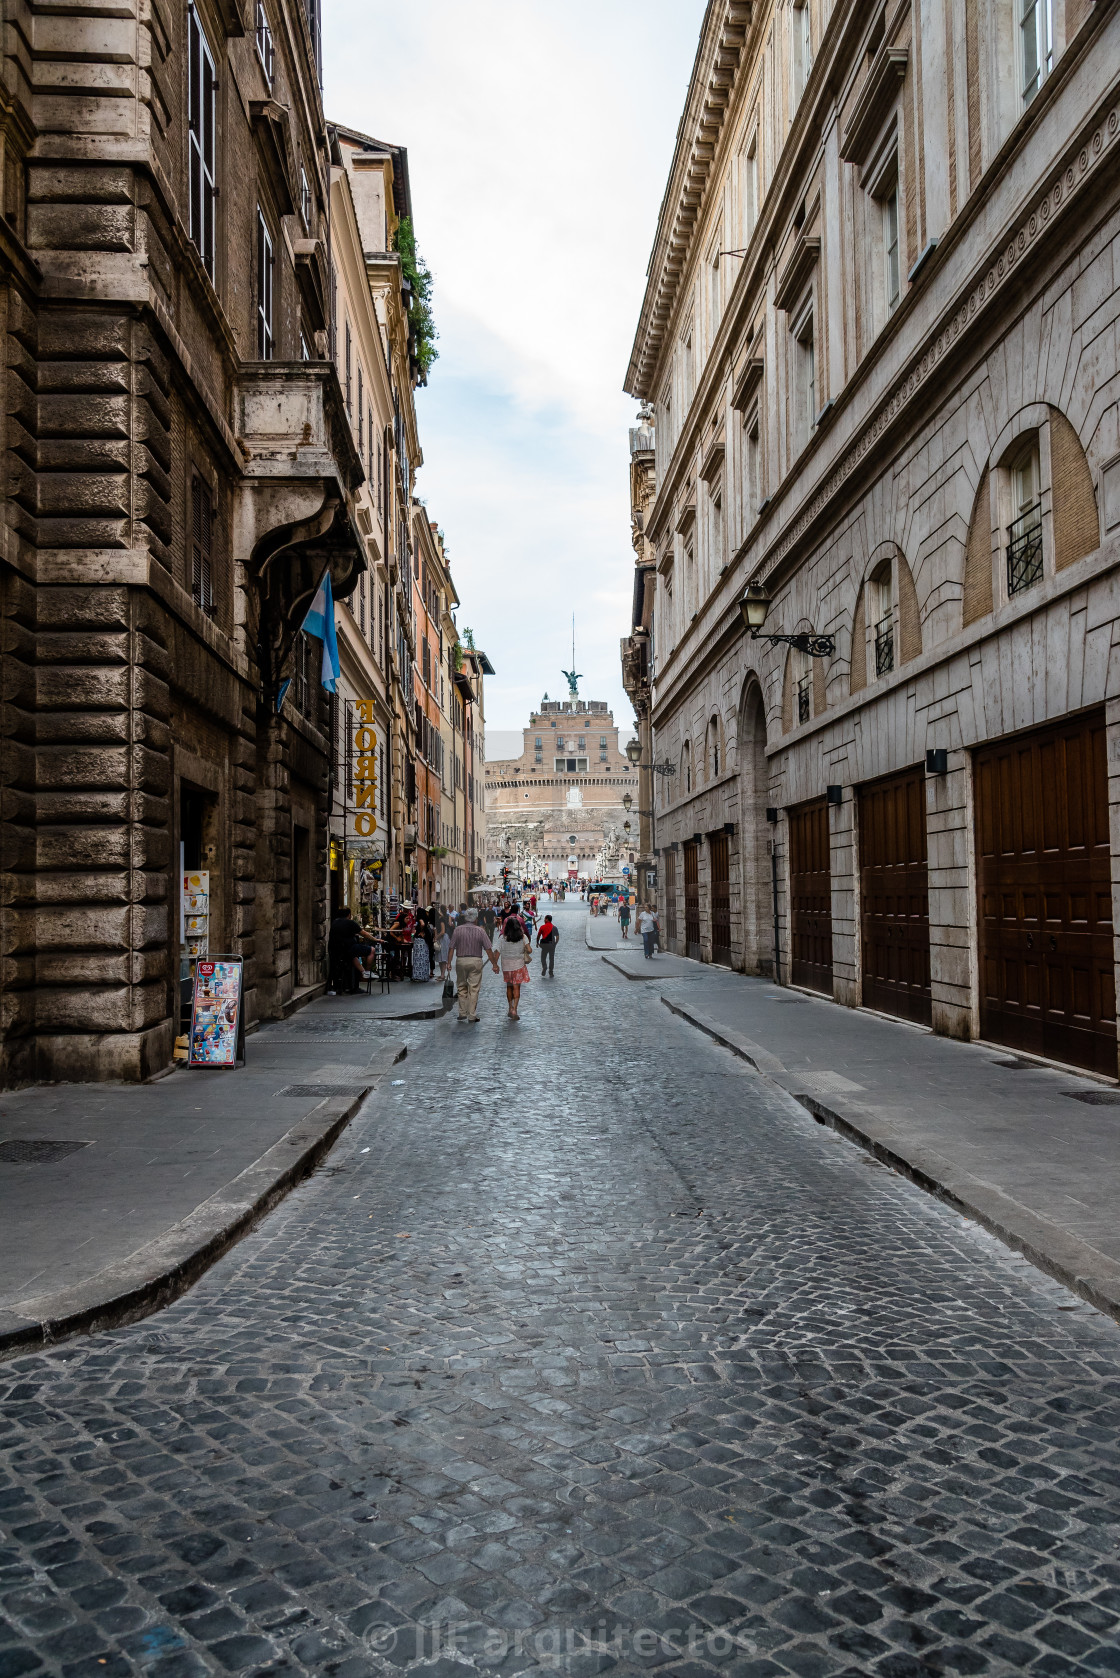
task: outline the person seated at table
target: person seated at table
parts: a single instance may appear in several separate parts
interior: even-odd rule
[[[331,925],[328,938],[328,954],[332,980],[349,968],[360,978],[364,978],[372,965],[373,955],[373,944],[365,930],[348,910],[343,910],[336,916]],[[356,980],[350,979],[350,989],[357,989]]]

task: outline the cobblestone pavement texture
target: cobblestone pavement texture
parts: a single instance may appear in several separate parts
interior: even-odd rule
[[[194,1678],[203,1673],[500,1675],[543,1671],[736,1675],[1096,1674],[1120,1672],[1120,1330],[997,1242],[830,1132],[585,949],[577,911],[568,910],[556,979],[530,984],[520,1027],[506,1024],[497,981],[484,979],[481,1026],[441,1022],[365,1106],[326,1164],[183,1299],[148,1322],[0,1365],[0,1676]]]

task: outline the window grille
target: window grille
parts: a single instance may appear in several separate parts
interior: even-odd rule
[[[1008,528],[1007,564],[1008,594],[1012,596],[1034,585],[1043,578],[1043,560],[1041,502],[1035,500]]]
[[[808,673],[798,679],[797,688],[797,711],[799,724],[809,721],[811,717],[811,679]]]
[[[893,624],[890,619],[884,619],[875,627],[875,661],[876,675],[881,676],[894,669],[894,643]]]
[[[188,13],[188,83],[189,174],[190,236],[211,279],[215,279],[215,226],[214,203],[216,196],[216,97],[217,82],[215,62],[196,11],[191,4]]]
[[[196,605],[209,616],[214,616],[212,552],[213,505],[209,492],[195,475],[192,479],[192,597]]]

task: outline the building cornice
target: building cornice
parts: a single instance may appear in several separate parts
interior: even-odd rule
[[[647,385],[673,311],[730,101],[753,13],[752,0],[709,0],[669,177],[647,273],[648,283],[624,387],[633,394]]]

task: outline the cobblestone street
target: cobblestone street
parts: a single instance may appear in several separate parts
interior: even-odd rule
[[[507,1026],[499,982],[484,978],[481,1025],[410,1027],[408,1059],[368,1102],[321,1168],[179,1303],[145,1322],[2,1365],[0,1678],[47,1672],[77,1678],[244,1673],[500,1672],[802,1674],[1033,1673],[1041,1678],[1120,1672],[1120,1329],[985,1234],[814,1122],[804,1111],[583,947],[583,910],[564,908],[555,982],[532,978],[519,1027]]]

